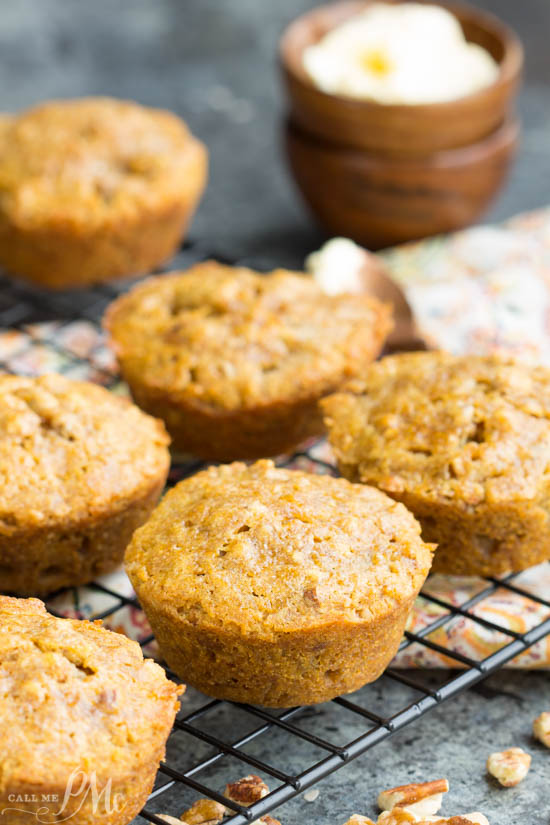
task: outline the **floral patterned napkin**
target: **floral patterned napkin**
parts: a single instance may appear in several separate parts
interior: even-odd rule
[[[381,254],[392,277],[401,287],[414,313],[418,330],[429,346],[457,353],[507,352],[534,361],[550,364],[550,208],[520,215],[501,225],[474,227],[457,233],[399,247]]]

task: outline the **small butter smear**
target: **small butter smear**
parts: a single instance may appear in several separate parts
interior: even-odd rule
[[[361,270],[365,266],[366,254],[364,250],[352,241],[344,238],[334,238],[329,241],[320,249],[307,257],[305,263],[305,270],[311,274],[319,286],[326,294],[333,295],[344,293],[360,294],[365,291],[361,276]]]
[[[385,104],[418,104],[451,101],[477,91],[493,83],[499,73],[498,64],[484,48],[466,40],[458,19],[444,8],[434,5],[407,2],[398,4],[374,3],[364,11],[331,30],[316,44],[304,49],[303,64],[313,83],[321,90],[330,93],[372,100]]]

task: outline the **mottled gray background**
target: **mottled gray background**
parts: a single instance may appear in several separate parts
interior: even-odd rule
[[[277,39],[287,20],[314,4],[301,0],[62,0],[3,0],[0,5],[0,109],[15,110],[45,98],[98,94],[125,96],[149,104],[166,106],[184,115],[197,135],[208,144],[211,154],[211,182],[193,225],[192,237],[222,255],[246,258],[261,265],[300,265],[303,255],[318,245],[322,237],[303,209],[287,177],[279,146],[281,106],[275,58]],[[550,702],[548,675],[508,673],[493,677],[488,684],[444,706],[323,782],[316,802],[296,800],[278,811],[283,825],[340,825],[352,812],[375,815],[375,793],[383,786],[447,775],[452,789],[445,809],[448,814],[480,809],[495,825],[549,825],[550,753],[531,742],[530,720]],[[550,1],[542,0],[487,0],[480,4],[499,14],[516,28],[526,44],[527,72],[520,106],[525,126],[521,156],[508,185],[489,217],[496,219],[545,204],[550,200]],[[501,790],[483,774],[488,751],[512,745],[522,745],[533,753],[533,769],[524,783],[515,789]],[[272,762],[298,769],[311,754],[294,746],[283,735],[256,744],[253,751]],[[346,724],[333,705],[312,710],[304,723],[337,740],[358,735],[360,728]],[[406,697],[383,679],[366,691],[378,709],[396,708]],[[196,758],[195,745],[181,735],[170,744],[170,756],[183,766]],[[242,723],[223,714],[214,723],[226,736],[237,732]],[[235,763],[221,764],[215,782],[238,776],[243,769]],[[189,801],[173,795],[157,809],[178,814]],[[184,706],[189,708],[197,701],[191,690]]]

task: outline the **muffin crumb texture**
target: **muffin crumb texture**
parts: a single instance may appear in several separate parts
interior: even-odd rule
[[[50,592],[61,587],[81,584],[119,564],[134,529],[146,520],[161,493],[169,467],[168,438],[162,424],[143,413],[131,403],[94,384],[72,381],[56,374],[34,378],[6,375],[0,377],[0,585],[3,591],[34,595]]]
[[[113,303],[105,318],[123,373],[139,406],[164,420],[177,448],[211,459],[250,458],[276,454],[323,430],[317,407],[318,399],[340,387],[347,379],[362,374],[367,364],[376,357],[391,326],[391,309],[370,296],[326,296],[311,278],[280,269],[265,275],[208,261],[187,270],[150,279]]]
[[[183,690],[168,680],[162,668],[149,659],[144,659],[139,645],[124,636],[104,629],[100,623],[56,618],[47,613],[42,602],[0,596],[0,679],[3,705],[0,717],[0,796],[4,800],[10,795],[57,795],[57,802],[29,801],[0,813],[2,825],[22,825],[39,812],[43,822],[60,821],[61,816],[84,824],[125,825],[140,811],[151,789],[178,706],[178,696]],[[63,813],[59,813],[67,786],[72,781],[73,794],[64,803]],[[102,795],[94,806],[92,789],[93,783]]]
[[[210,468],[180,483],[167,494],[147,524],[136,532],[126,554],[126,568],[150,621],[163,654],[177,674],[209,695],[273,706],[284,706],[322,701],[357,688],[378,677],[397,649],[409,610],[429,570],[432,549],[419,538],[420,526],[403,506],[374,489],[335,478],[276,468],[269,460],[249,466],[238,463]]]
[[[107,98],[86,98],[78,100],[50,101],[12,116],[3,116],[0,126],[0,261],[9,271],[51,288],[83,286],[148,271],[174,254],[206,182],[207,154],[203,145],[193,137],[182,120],[168,111],[147,108],[132,102]]]
[[[405,504],[421,522],[425,540],[438,543],[432,570],[448,574],[496,575],[529,567],[550,558],[550,369],[496,356],[456,356],[439,352],[394,355],[369,366],[365,379],[350,383],[349,390],[322,401],[330,440],[343,475],[352,480],[372,484]]]

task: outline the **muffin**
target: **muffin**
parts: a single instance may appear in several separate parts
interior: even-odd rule
[[[183,272],[176,272],[146,281],[115,301],[108,310],[104,324],[110,332],[123,374],[139,407],[164,420],[176,448],[203,458],[222,461],[276,455],[323,431],[317,400],[340,387],[346,379],[360,374],[378,353],[391,326],[391,308],[368,296],[346,295],[326,296],[311,278],[279,269],[267,275],[208,261]]]
[[[28,825],[29,820],[47,824],[68,821],[74,825],[121,825],[130,822],[143,806],[152,786],[178,706],[177,696],[184,690],[168,680],[162,668],[149,659],[144,660],[139,644],[104,628],[101,623],[55,618],[47,613],[41,601],[0,596],[0,709],[0,825]]]
[[[0,127],[0,263],[11,272],[48,288],[81,287],[150,270],[170,257],[177,248],[206,183],[207,154],[204,146],[192,136],[182,120],[170,112],[142,107],[136,103],[106,98],[86,98],[79,100],[51,101],[2,120]]]
[[[0,375],[0,591],[27,595],[46,594],[62,587],[82,584],[110,570],[121,562],[125,548],[135,528],[144,522],[157,502],[164,485],[169,467],[168,437],[161,422],[152,419],[129,402],[94,384],[73,381],[54,374],[35,378]]]
[[[323,401],[329,435],[342,474],[350,480],[372,484],[406,505],[420,521],[424,540],[437,543],[433,571],[450,574],[491,576],[521,570],[550,558],[550,370],[495,356],[454,356],[440,351],[393,355],[370,367],[365,378],[350,387],[351,391],[337,394]]]
[[[267,459],[248,466],[241,462],[209,468],[181,482],[167,494],[148,522],[135,533],[125,556],[126,569],[149,620],[166,661],[180,677],[209,696],[278,708],[320,702],[357,689],[380,675],[397,650],[410,609],[431,565],[431,547],[420,539],[420,527],[406,508],[377,490],[333,477],[277,468]]]

